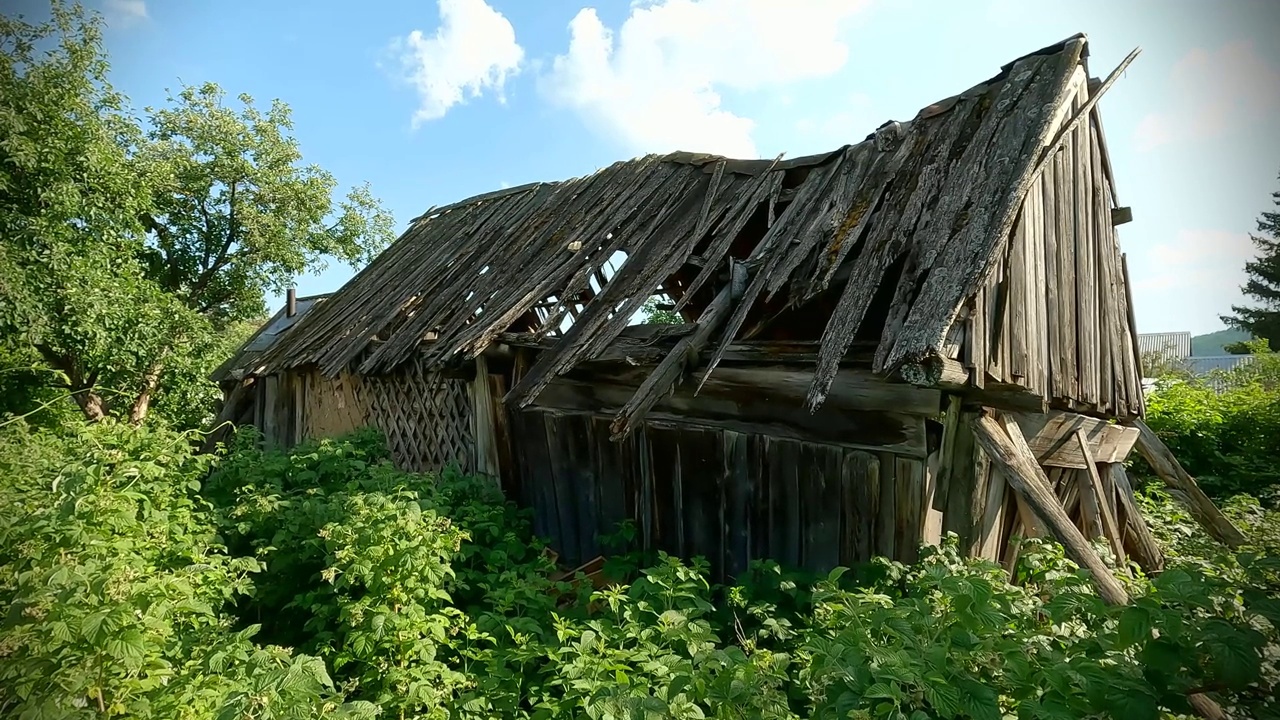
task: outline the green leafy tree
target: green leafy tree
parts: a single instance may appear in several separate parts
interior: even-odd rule
[[[218,322],[262,317],[264,292],[282,293],[297,274],[324,269],[328,257],[355,265],[368,261],[390,241],[393,233],[392,219],[364,185],[356,188],[339,204],[332,199],[337,183],[333,176],[315,165],[303,165],[297,141],[289,134],[293,127],[289,107],[277,99],[266,112],[257,109],[250,95],[239,95],[239,108],[227,107],[225,92],[214,83],[184,88],[164,109],[147,108],[147,131],[131,148],[131,160],[150,188],[149,209],[140,217],[149,232],[144,258],[149,277],[193,309]]]
[[[225,337],[238,336],[237,325],[265,314],[264,295],[281,292],[299,274],[322,270],[331,257],[358,266],[384,247],[392,237],[392,219],[364,185],[335,202],[336,179],[318,166],[303,165],[287,105],[277,100],[264,112],[247,95],[228,108],[223,91],[213,83],[184,89],[163,108],[147,108],[143,126],[129,114],[125,100],[108,85],[98,17],[56,1],[51,22],[36,25],[17,18],[0,20],[7,63],[0,84],[0,113],[11,130],[0,149],[0,232],[13,240],[0,249],[0,331],[12,344],[31,346],[92,421],[113,413],[141,423],[159,395],[200,398],[194,407],[207,408],[215,393],[203,377],[226,357]]]
[[[1258,235],[1250,235],[1257,250],[1257,257],[1244,265],[1249,278],[1242,288],[1245,295],[1257,302],[1255,307],[1233,306],[1233,315],[1222,317],[1223,321],[1238,329],[1250,332],[1256,337],[1267,339],[1274,345],[1280,345],[1280,212],[1263,212],[1258,221]],[[1272,193],[1274,205],[1280,206],[1280,191]]]
[[[0,17],[0,121],[6,129],[0,148],[0,305],[0,331],[8,344],[29,346],[53,372],[89,419],[100,419],[107,411],[101,387],[118,382],[117,369],[128,368],[137,355],[151,353],[146,334],[163,331],[177,308],[167,307],[133,261],[139,217],[145,205],[145,191],[129,168],[123,140],[132,128],[123,100],[106,81],[107,65],[100,50],[100,24],[79,10],[55,2],[49,22],[31,25],[20,17]]]

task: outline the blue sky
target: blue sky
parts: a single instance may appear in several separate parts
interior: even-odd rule
[[[1239,299],[1244,263],[1254,252],[1247,236],[1280,185],[1280,81],[1279,4],[1271,0],[895,0],[600,0],[386,0],[377,3],[160,0],[86,0],[105,12],[114,83],[140,107],[163,102],[166,88],[214,80],[232,94],[247,92],[263,104],[278,97],[291,105],[304,156],[334,173],[344,187],[367,181],[393,212],[399,229],[426,208],[508,185],[582,175],[623,157],[678,149],[761,156],[810,154],[858,141],[886,119],[908,120],[920,108],[984,80],[1013,58],[1082,31],[1091,38],[1090,72],[1103,77],[1136,45],[1144,52],[1101,103],[1121,204],[1133,206],[1135,221],[1120,228],[1122,248],[1130,255],[1140,331],[1219,330],[1218,315]],[[336,290],[352,273],[345,267],[298,281],[301,294]]]

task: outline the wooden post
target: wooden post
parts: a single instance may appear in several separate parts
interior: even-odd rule
[[[1122,606],[1130,601],[1127,593],[1068,516],[1055,495],[1015,422],[1007,418],[1000,424],[989,414],[983,413],[973,423],[975,437],[989,457],[1001,470],[1006,479],[1018,494],[1022,496],[1044,526],[1064,547],[1068,556],[1079,565],[1090,570],[1099,593],[1106,603]]]
[[[1245,537],[1200,488],[1193,478],[1180,464],[1172,452],[1140,418],[1133,423],[1139,430],[1137,449],[1159,477],[1171,488],[1176,491],[1175,496],[1185,504],[1192,515],[1213,538],[1230,547],[1238,547],[1246,541]]]
[[[486,359],[483,354],[475,358],[475,376],[471,383],[471,389],[473,434],[475,438],[475,455],[473,468],[476,473],[498,478],[500,474],[500,465],[498,453],[495,410]]]
[[[1163,569],[1163,554],[1139,510],[1134,492],[1122,463],[1109,463],[1106,468],[1112,482],[1116,487],[1120,505],[1123,509],[1126,520],[1123,531],[1128,539],[1130,554],[1143,570],[1149,574],[1155,574]]]
[[[1126,561],[1123,546],[1123,541],[1112,506],[1112,501],[1103,480],[1099,474],[1083,430],[1077,428],[1075,436],[1085,460],[1084,476],[1090,485],[1093,502],[1096,506],[1103,533],[1118,561],[1122,566]]]

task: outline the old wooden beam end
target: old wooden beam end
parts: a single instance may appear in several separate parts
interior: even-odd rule
[[[1139,419],[1132,424],[1139,430],[1136,446],[1139,452],[1165,484],[1175,491],[1174,496],[1185,503],[1191,514],[1214,539],[1230,547],[1238,547],[1244,544],[1246,539],[1241,531],[1232,523],[1200,488],[1193,477],[1183,468],[1173,453],[1147,424]]]

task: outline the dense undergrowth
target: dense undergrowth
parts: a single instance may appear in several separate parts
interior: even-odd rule
[[[504,718],[1003,718],[1153,717],[1187,711],[1184,697],[1191,690],[1211,691],[1240,717],[1277,717],[1267,698],[1276,692],[1280,529],[1275,514],[1242,500],[1228,509],[1258,546],[1234,555],[1212,544],[1164,497],[1147,498],[1157,532],[1171,550],[1170,568],[1156,578],[1129,582],[1137,601],[1129,608],[1104,607],[1085,576],[1052,544],[1037,544],[1023,555],[1014,585],[1000,567],[959,558],[951,543],[930,551],[913,567],[886,562],[812,579],[763,563],[734,588],[710,587],[700,563],[619,551],[608,573],[624,582],[593,593],[587,584],[550,581],[553,568],[528,523],[488,482],[450,474],[434,477],[399,473],[386,462],[379,437],[369,434],[308,445],[287,454],[256,451],[245,439],[220,460],[192,455],[185,434],[106,423],[35,432],[14,423],[0,435],[0,597],[9,611],[0,638],[0,716],[29,718],[296,718],[329,717]]]
[[[1251,363],[1207,378],[1197,378],[1175,374],[1161,380],[1148,401],[1147,422],[1166,442],[1180,461],[1210,495],[1222,500],[1241,492],[1258,497],[1271,506],[1280,509],[1280,387],[1280,353],[1271,352],[1264,342],[1259,342]]]

